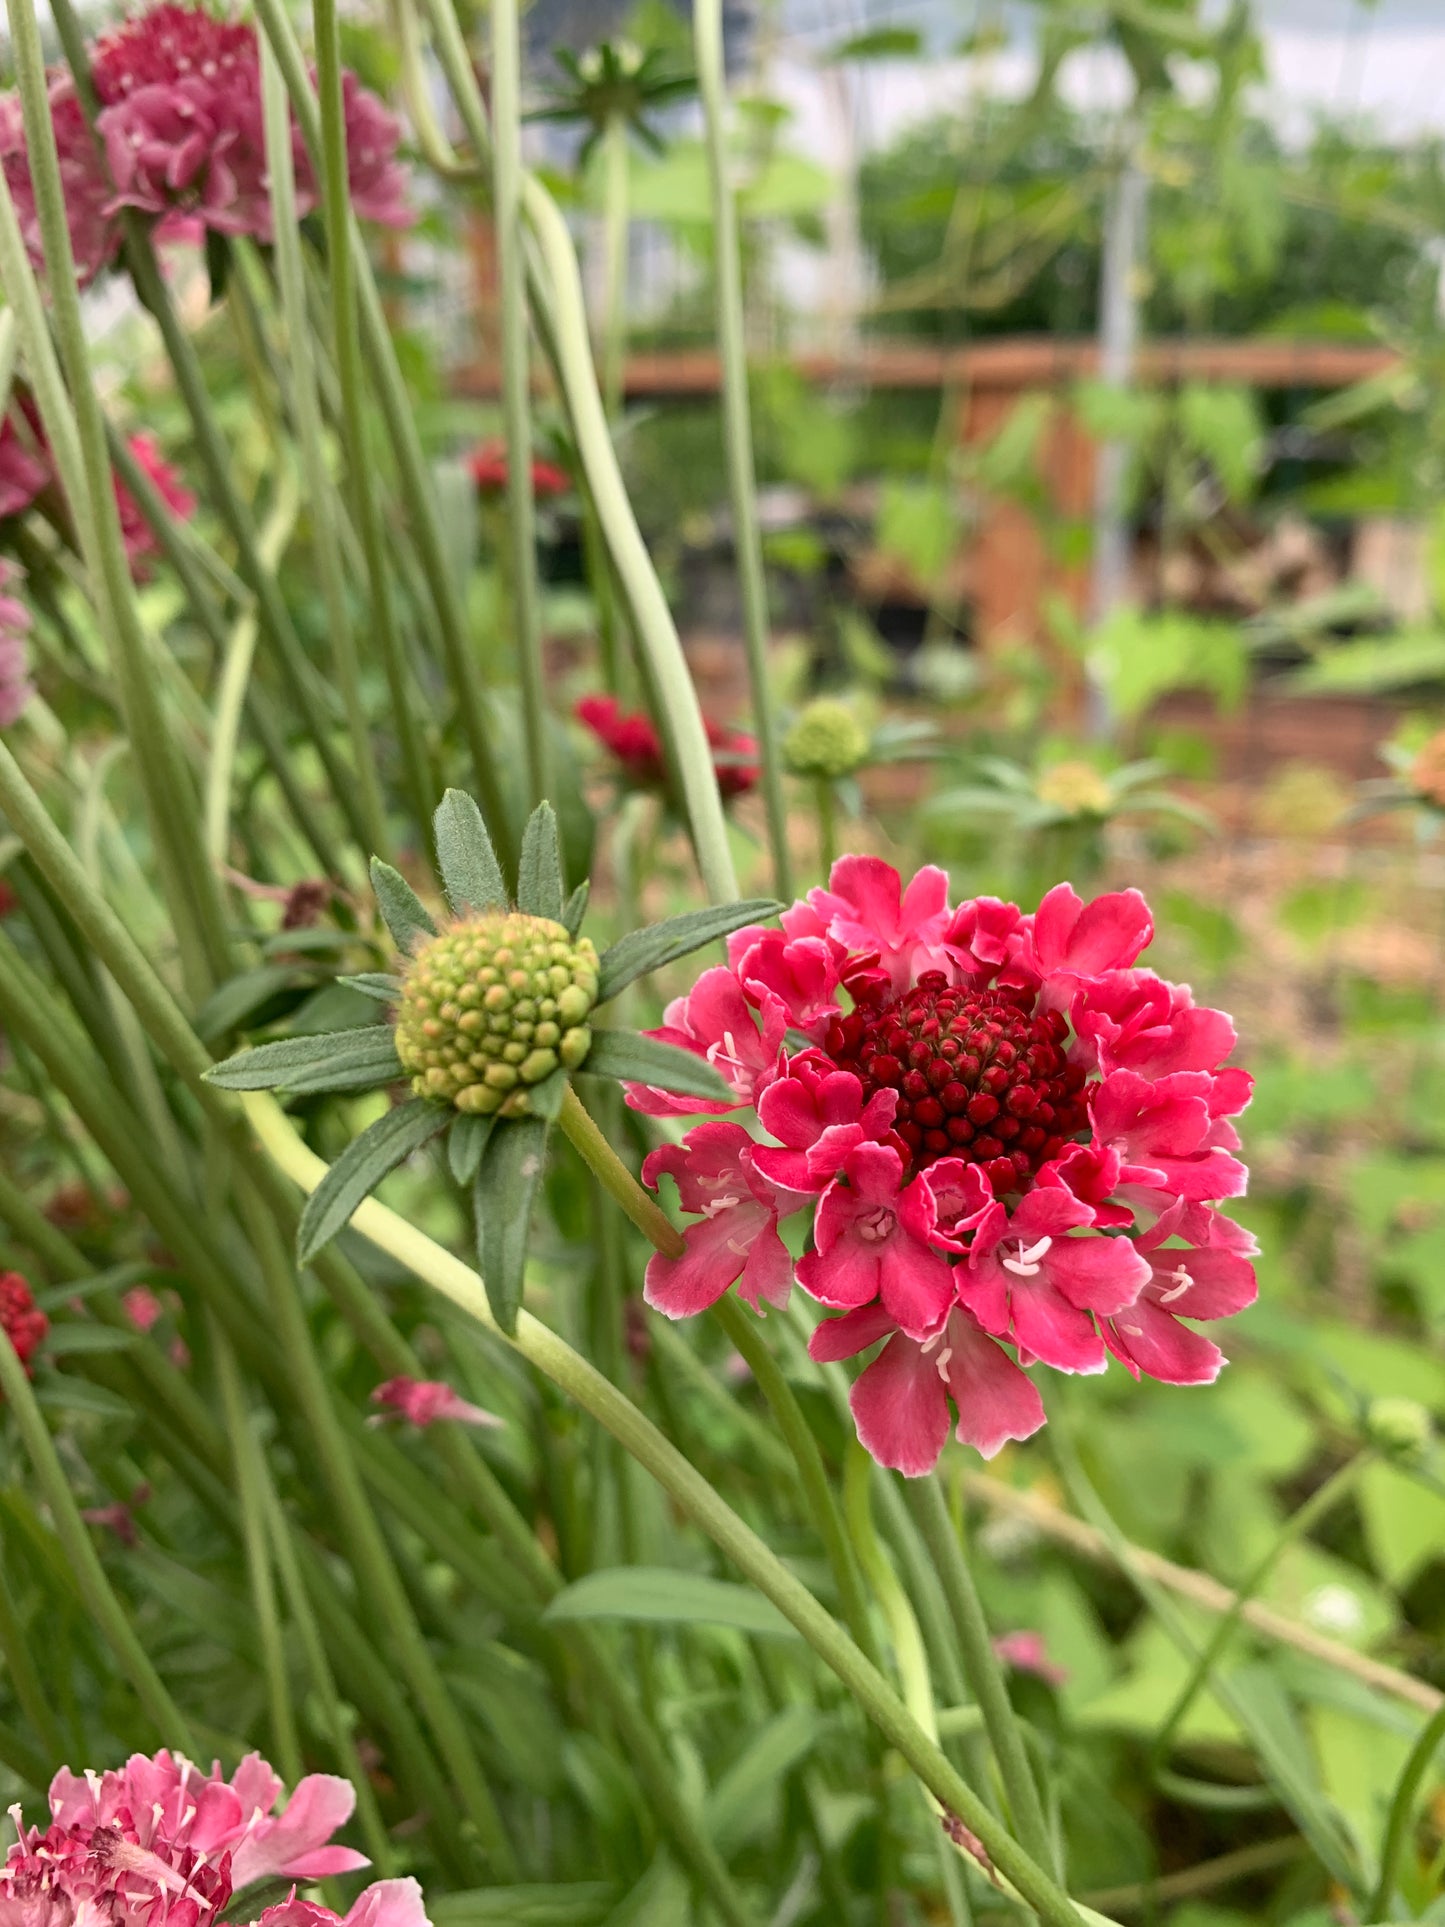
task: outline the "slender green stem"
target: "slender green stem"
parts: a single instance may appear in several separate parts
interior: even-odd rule
[[[266,1681],[272,1740],[283,1779],[293,1786],[300,1780],[303,1767],[268,1546],[258,1449],[244,1395],[240,1372],[225,1334],[213,1317],[209,1322],[224,1419],[229,1440],[251,1599]]]
[[[333,353],[338,377],[348,480],[366,565],[371,620],[378,652],[385,669],[418,830],[426,824],[434,799],[415,717],[393,599],[381,511],[368,452],[363,366],[350,238],[351,219],[339,32],[335,0],[317,0],[313,12],[320,119],[323,202],[330,284]],[[289,142],[289,115],[276,123],[285,126]]]
[[[443,531],[434,486],[416,425],[415,408],[403,377],[358,223],[352,216],[346,228],[362,349],[396,460],[403,501],[409,513],[428,590],[431,597],[478,797],[505,864],[515,862],[515,838],[492,741],[487,699]],[[256,16],[277,57],[297,122],[314,163],[324,164],[323,130],[317,98],[296,32],[282,0],[257,0]]]
[[[285,319],[293,417],[307,489],[334,672],[346,715],[363,811],[370,828],[372,853],[389,856],[382,791],[362,693],[356,638],[347,599],[333,499],[333,485],[326,461],[297,215],[290,116],[282,77],[269,43],[263,39],[260,45],[267,167],[272,208],[275,270]],[[421,780],[425,774],[405,675],[394,676],[392,656],[385,656],[393,711],[414,804],[427,792]],[[354,341],[355,319],[349,280],[339,282],[347,290],[349,331]],[[343,330],[337,290],[336,333]]]
[[[540,802],[549,793],[547,731],[537,575],[529,413],[529,355],[521,209],[521,55],[517,0],[491,0],[493,218],[495,223],[500,311],[502,395],[507,456],[507,483],[510,554],[511,619],[521,687],[530,805]]]
[[[10,1686],[44,1753],[51,1762],[58,1762],[65,1754],[65,1742],[48,1693],[24,1635],[17,1606],[9,1587],[6,1565],[0,1562],[0,1654],[3,1658]],[[0,1346],[8,1346],[8,1340],[0,1335]],[[47,1641],[48,1648],[53,1652],[53,1645]]]
[[[815,779],[815,798],[819,835],[820,868],[826,884],[837,856],[836,800],[833,780],[827,776]]]
[[[1223,1657],[1224,1651],[1239,1626],[1247,1602],[1257,1594],[1287,1549],[1307,1534],[1350,1489],[1362,1470],[1375,1456],[1373,1449],[1366,1446],[1320,1485],[1282,1525],[1263,1554],[1242,1581],[1227,1612],[1218,1619],[1154,1737],[1150,1750],[1150,1767],[1157,1772],[1167,1756],[1170,1745],[1198,1695]]]
[[[64,200],[34,0],[7,0],[29,161],[46,258],[52,317],[67,384],[62,388],[34,275],[25,254],[8,186],[0,187],[0,276],[17,316],[48,437],[61,463],[103,632],[112,651],[128,734],[138,750],[137,767],[173,922],[193,992],[202,993],[229,968],[225,918],[216,881],[201,850],[195,794],[162,705],[153,659],[155,644],[143,628],[125,549],[107,451],[104,419],[94,385]]]
[[[693,11],[695,57],[704,116],[712,196],[718,334],[722,365],[722,400],[735,547],[742,594],[744,634],[776,893],[784,899],[792,895],[791,868],[778,727],[770,680],[767,593],[757,506],[744,329],[744,306],[736,204],[729,179],[722,17],[722,0],[695,0]]]
[[[1082,1927],[1081,1916],[1050,1875],[1013,1840],[855,1644],[791,1572],[629,1399],[530,1313],[520,1313],[515,1339],[505,1339],[491,1314],[483,1284],[477,1273],[373,1198],[360,1205],[353,1222],[358,1231],[516,1351],[609,1430],[753,1584],[776,1604],[944,1807],[954,1813],[982,1840],[1000,1874],[1051,1927]],[[320,1183],[328,1167],[305,1147],[275,1101],[255,1093],[241,1100],[255,1132],[282,1171],[309,1194]]]
[[[973,1578],[936,1476],[905,1482],[905,1494],[940,1579],[957,1638],[968,1683],[980,1707],[1021,1843],[1045,1866],[1057,1859],[1033,1774]]]
[[[680,1258],[685,1250],[684,1240],[658,1205],[627,1168],[569,1084],[559,1120],[564,1133],[610,1195],[655,1248],[669,1257]]]
[[[603,281],[600,366],[603,402],[609,419],[616,421],[622,413],[624,398],[624,372],[627,341],[627,278],[630,228],[628,131],[625,117],[620,113],[609,116],[601,136],[602,178]]]
[[[160,1678],[112,1588],[92,1544],[24,1367],[7,1339],[0,1337],[0,1391],[12,1412],[78,1588],[97,1627],[111,1647],[149,1720],[165,1745],[196,1752],[188,1722]]]
[[[771,1347],[765,1342],[758,1324],[728,1292],[714,1305],[713,1311],[732,1344],[745,1361],[766,1400],[794,1458],[812,1521],[823,1540],[846,1622],[858,1646],[876,1666],[877,1652],[863,1588],[845,1527],[813,1431]]]

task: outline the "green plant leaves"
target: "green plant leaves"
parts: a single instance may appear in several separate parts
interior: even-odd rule
[[[297,1235],[298,1262],[307,1263],[342,1230],[364,1198],[409,1155],[444,1130],[454,1114],[447,1108],[414,1098],[378,1120],[350,1144],[330,1168],[304,1207]]]
[[[590,880],[585,880],[570,894],[564,907],[561,920],[571,936],[576,937],[584,920],[590,897]]]
[[[545,1168],[548,1121],[538,1116],[503,1121],[487,1141],[474,1184],[474,1202],[480,1267],[491,1309],[504,1333],[513,1334],[523,1293],[526,1255],[534,1199]]]
[[[389,1004],[396,1002],[401,993],[402,981],[400,977],[378,972],[366,972],[337,977],[337,984],[357,991],[377,1001]]]
[[[637,978],[688,955],[708,943],[754,923],[773,918],[783,906],[775,900],[762,898],[738,903],[719,905],[666,920],[626,935],[608,949],[600,959],[598,1002],[605,1002]]]
[[[551,805],[544,801],[533,811],[524,831],[518,869],[517,907],[525,913],[561,922],[563,917],[563,890],[557,820]]]
[[[715,1100],[723,1106],[732,1103],[733,1093],[717,1071],[702,1057],[658,1039],[626,1029],[595,1028],[583,1069],[591,1074],[651,1085],[668,1091]]]
[[[373,856],[370,867],[372,886],[384,919],[399,950],[410,955],[419,940],[437,934],[436,924],[417,895],[398,871],[378,858]]]
[[[433,823],[437,859],[449,905],[456,916],[506,907],[507,894],[502,871],[480,810],[474,799],[459,789],[448,788],[435,813]]]
[[[629,1566],[591,1572],[562,1591],[546,1607],[543,1620],[620,1620],[635,1623],[713,1625],[767,1637],[795,1639],[799,1635],[773,1603],[750,1587],[672,1568]]]
[[[242,1091],[284,1088],[296,1095],[361,1090],[385,1085],[403,1074],[390,1025],[376,1024],[343,1031],[288,1038],[243,1051],[212,1067],[206,1074],[207,1081],[223,1089]]]
[[[486,1145],[498,1120],[494,1117],[459,1113],[448,1137],[448,1153],[450,1169],[457,1183],[465,1187],[474,1182]]]

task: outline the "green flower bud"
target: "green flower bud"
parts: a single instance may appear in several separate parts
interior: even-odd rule
[[[785,735],[782,745],[784,764],[793,775],[818,779],[835,779],[853,773],[868,759],[869,734],[848,705],[836,698],[820,697],[808,704]]]
[[[1365,1415],[1365,1432],[1370,1443],[1387,1456],[1410,1460],[1420,1459],[1426,1454],[1433,1439],[1434,1429],[1431,1414],[1422,1404],[1404,1397],[1388,1396],[1377,1398],[1370,1403]]]
[[[598,955],[589,938],[573,938],[560,923],[512,911],[475,916],[452,925],[422,945],[405,970],[395,1033],[396,1050],[418,1096],[450,1104],[463,1113],[512,1117],[528,1112],[531,1091],[561,1064],[575,1070],[586,1057],[592,1038],[586,1021],[597,999]]]

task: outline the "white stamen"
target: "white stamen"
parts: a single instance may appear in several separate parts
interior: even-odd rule
[[[1020,1240],[1018,1255],[1016,1259],[1005,1258],[1001,1260],[1003,1267],[1021,1277],[1030,1278],[1038,1275],[1041,1269],[1041,1261],[1051,1248],[1053,1240],[1051,1236],[1046,1236],[1026,1248]]]
[[[1172,1289],[1161,1293],[1159,1303],[1168,1304],[1176,1300],[1189,1290],[1193,1282],[1189,1273],[1180,1265],[1170,1275],[1177,1281]]]
[[[705,1217],[712,1218],[724,1211],[734,1208],[742,1201],[736,1192],[728,1192],[707,1201],[703,1208]]]
[[[1137,1325],[1131,1324],[1121,1324],[1120,1329],[1129,1336],[1143,1336],[1143,1328]]]

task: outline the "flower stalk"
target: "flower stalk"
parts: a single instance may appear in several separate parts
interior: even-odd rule
[[[570,1084],[563,1100],[559,1121],[562,1130],[602,1186],[655,1248],[673,1257],[680,1257],[685,1249],[682,1238],[653,1198],[642,1188],[609,1142]]]
[[[694,43],[711,184],[717,289],[717,325],[722,364],[722,399],[734,540],[742,594],[744,631],[754,719],[759,742],[763,789],[775,888],[780,896],[789,895],[792,885],[779,732],[768,663],[769,625],[765,574],[758,517],[747,376],[742,277],[736,205],[729,178],[728,165],[721,0],[695,0]]]

